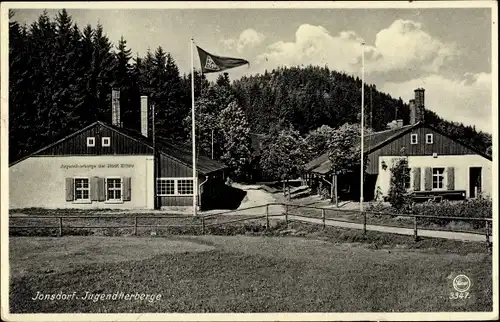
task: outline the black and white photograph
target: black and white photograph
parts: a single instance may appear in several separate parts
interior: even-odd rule
[[[498,30],[497,1],[234,2],[5,2],[1,4],[1,245],[2,251],[1,316],[5,321],[66,321],[73,319],[95,321],[177,321],[498,320]]]

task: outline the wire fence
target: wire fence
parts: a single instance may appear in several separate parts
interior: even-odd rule
[[[204,234],[209,233],[210,227],[218,227],[231,225],[244,222],[261,224],[267,229],[271,229],[271,221],[282,220],[287,224],[291,221],[295,221],[319,224],[323,226],[334,226],[347,228],[360,229],[366,234],[367,230],[376,230],[384,232],[382,228],[413,229],[413,237],[417,239],[419,230],[435,231],[449,233],[472,234],[476,236],[484,235],[484,239],[491,247],[492,223],[492,218],[472,217],[432,216],[408,213],[402,214],[334,208],[328,208],[280,203],[270,203],[268,204],[198,216],[165,214],[160,215],[152,214],[142,215],[138,214],[108,215],[35,215],[21,216],[15,215],[9,217],[9,228],[14,231],[20,229],[32,230],[49,229],[56,230],[56,236],[62,236],[67,232],[78,230],[107,229],[130,229],[133,235],[137,235],[140,230],[149,229],[151,230],[181,228],[197,234]],[[447,222],[446,226],[435,224],[435,220],[440,223]]]

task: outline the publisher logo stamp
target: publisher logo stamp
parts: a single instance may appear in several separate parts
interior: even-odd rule
[[[449,299],[452,300],[453,305],[469,305],[475,302],[475,299],[470,292],[473,288],[472,281],[467,275],[463,274],[451,274],[449,277],[450,284]]]
[[[471,282],[469,278],[465,275],[462,274],[458,275],[453,279],[453,288],[458,292],[463,293],[467,292],[470,288],[471,286]]]

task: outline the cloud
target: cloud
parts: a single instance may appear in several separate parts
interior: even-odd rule
[[[377,33],[374,46],[380,59],[372,63],[374,69],[381,71],[388,71],[404,69],[408,66],[413,66],[420,67],[423,71],[436,73],[445,64],[447,60],[453,59],[457,54],[457,47],[453,44],[446,44],[439,40],[434,38],[423,30],[421,24],[410,20],[396,20],[388,28],[384,29]]]
[[[303,24],[296,30],[294,42],[287,42],[279,41],[272,44],[267,47],[267,51],[257,57],[258,61],[262,62],[266,61],[269,66],[284,65],[327,65],[331,68],[339,70],[352,71],[360,56],[361,48],[361,38],[352,31],[345,31],[340,33],[339,36],[332,36],[324,27],[311,25],[307,24]]]
[[[365,44],[365,73],[390,73],[407,71],[409,66],[413,69],[406,77],[437,72],[449,59],[453,59],[457,54],[456,46],[444,43],[423,31],[420,23],[407,20],[396,20],[389,27],[378,32],[373,45]],[[296,30],[294,42],[287,42],[279,41],[269,45],[266,51],[258,56],[258,61],[273,65],[327,65],[331,68],[348,72],[359,72],[363,38],[354,31],[342,31],[337,35],[331,35],[324,27],[307,24],[303,24]]]
[[[458,76],[456,70],[450,71],[453,63],[457,62],[460,54],[455,44],[443,42],[425,31],[420,23],[409,20],[396,20],[377,33],[372,44],[365,44],[365,72],[369,83],[377,84],[377,89],[394,97],[402,97],[407,103],[414,95],[413,89],[420,87],[426,88],[426,107],[445,119],[470,125],[475,125],[478,130],[492,132],[492,112],[491,108],[492,82],[492,73],[466,73]],[[278,41],[267,45],[264,52],[257,56],[250,70],[235,70],[234,73],[251,74],[273,69],[279,66],[326,65],[331,69],[345,72],[359,76],[360,72],[362,44],[364,39],[353,30],[345,30],[333,35],[322,26],[303,24],[297,28],[293,41]],[[242,38],[240,34],[240,39],[228,41],[236,50]]]
[[[261,44],[265,39],[264,34],[260,33],[253,29],[249,28],[242,31],[238,38],[238,39],[231,38],[220,41],[224,44],[227,49],[231,50],[236,49],[238,53],[242,53],[245,49],[253,48]]]
[[[426,108],[435,112],[443,118],[450,121],[461,122],[467,125],[475,125],[476,129],[492,133],[492,74],[490,73],[466,73],[463,78],[449,79],[439,75],[432,75],[422,78],[414,79],[400,83],[394,83],[388,82],[378,87],[378,89],[389,94],[394,97],[402,97],[407,103],[414,95],[413,89],[420,87],[426,88],[425,97],[425,104]]]

